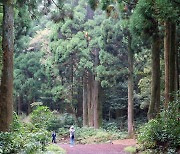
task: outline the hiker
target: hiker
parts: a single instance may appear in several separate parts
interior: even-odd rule
[[[69,130],[70,134],[70,146],[73,147],[74,143],[74,138],[75,136],[74,135],[75,131],[74,126],[71,126]]]
[[[53,131],[52,136],[52,143],[56,143],[56,135],[55,131]]]

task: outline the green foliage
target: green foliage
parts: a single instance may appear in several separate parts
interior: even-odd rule
[[[144,149],[151,149],[156,148],[160,150],[168,151],[168,149],[173,149],[177,150],[180,144],[180,124],[179,119],[180,115],[179,110],[180,106],[179,102],[172,102],[171,104],[170,102],[168,109],[161,112],[159,118],[151,120],[141,128],[138,137],[138,142],[142,147]]]
[[[107,18],[109,19],[102,19],[100,35],[98,40],[98,44],[100,49],[99,56],[100,63],[97,67],[96,70],[97,74],[97,78],[101,81],[101,85],[104,87],[112,87],[117,85],[118,83],[120,87],[119,81],[120,82],[124,82],[124,77],[127,73],[127,61],[123,60],[127,58],[127,49],[126,51],[127,45],[127,39],[123,38],[123,30],[122,25],[119,19]],[[99,20],[98,17],[97,20]]]
[[[33,153],[38,153],[36,152],[45,150],[45,147],[49,139],[49,133],[45,130],[42,129],[38,130],[38,132],[28,133],[27,133],[25,138],[24,138],[26,141],[24,145],[24,149],[21,151],[25,151],[25,152],[30,154]]]
[[[22,127],[22,123],[21,123],[19,118],[17,114],[15,113],[17,112],[13,112],[13,122],[11,126],[11,131],[16,132],[17,130],[17,132],[20,130],[18,129]]]
[[[64,129],[69,129],[71,125],[74,125],[75,124],[75,120],[73,116],[70,114],[64,113],[66,114],[59,115],[57,114],[55,115],[50,119],[48,125],[47,123],[47,128],[49,131],[53,131],[54,130],[58,132],[61,132],[59,131],[62,127],[62,129],[66,128]]]
[[[116,122],[103,122],[103,129],[104,129],[108,131],[112,131],[117,132],[118,130],[118,126]]]
[[[54,131],[58,132],[59,128],[63,127],[62,120],[59,116],[53,116],[53,118],[51,118],[47,126],[47,130],[50,131]]]
[[[151,54],[150,50],[146,49],[142,49],[142,51],[134,54],[134,58],[136,63],[135,64],[134,70],[135,76],[135,80],[136,80],[139,91],[135,96],[138,101],[140,104],[140,108],[143,109],[147,109],[150,102],[151,90],[151,66],[150,68],[151,61],[151,57],[150,59]]]
[[[30,28],[32,23],[31,16],[29,12],[28,7],[29,6],[25,5],[22,7],[18,7],[18,5],[15,9],[15,22],[14,26],[15,24],[14,30],[15,28],[15,54],[20,53],[28,46],[30,38],[29,33]]]
[[[130,24],[130,30],[132,35],[136,36],[147,35],[147,36],[152,35],[153,31],[154,18],[154,13],[153,2],[151,1],[144,0],[140,0],[136,6],[136,7],[132,16],[131,15]]]
[[[67,128],[61,127],[63,128],[59,128],[58,131],[58,136],[62,137],[66,137],[69,136],[69,128]]]
[[[111,130],[110,129],[110,128],[106,130],[104,129],[96,129],[89,127],[75,127],[75,139],[77,143],[84,144],[100,143],[109,142],[113,140],[121,139],[126,137],[128,133],[120,131],[115,129]],[[58,136],[61,138],[65,138],[69,137],[69,128],[59,128],[58,132]]]
[[[18,103],[18,102],[19,97],[20,98],[24,99],[19,101],[22,101],[20,102],[19,103],[24,102],[24,105],[28,106],[35,101],[41,100],[40,99],[41,96],[42,98],[44,89],[43,88],[46,77],[40,63],[41,52],[26,52],[28,53],[23,53],[16,57],[14,63],[15,63],[14,76],[14,90],[15,88],[14,94],[16,99],[16,103]]]
[[[99,1],[100,0],[88,0],[88,2],[93,10],[95,10],[97,8]]]
[[[47,152],[46,150],[45,154],[50,154],[48,153],[55,154],[66,154],[66,151],[58,146],[59,145],[51,144],[46,147]]]
[[[12,148],[14,152],[15,151],[17,150],[17,146],[16,146],[14,142],[13,144],[13,139],[14,137],[12,133],[10,133],[6,132],[8,133],[0,133],[0,149],[1,153],[10,153],[12,150]]]
[[[32,154],[39,153],[44,150],[47,143],[49,139],[49,134],[46,130],[42,129],[36,129],[35,127],[31,127],[31,125],[25,125],[19,121],[19,119],[15,113],[13,119],[13,125],[12,123],[11,130],[13,132],[1,132],[0,135],[0,153],[6,154],[17,153],[21,153]]]
[[[178,20],[180,19],[178,19],[180,11],[180,10],[177,4],[175,4],[177,3],[172,1],[166,0],[156,0],[155,3],[156,9],[156,13],[157,19],[158,17],[161,21],[170,20],[176,22]]]
[[[65,113],[63,116],[63,123],[65,124],[63,124],[65,128],[69,128],[70,126],[75,124],[75,120],[73,116],[73,115]]]
[[[47,106],[36,106],[38,107],[34,110],[33,111],[30,116],[31,116],[31,120],[33,125],[35,125],[35,127],[40,128],[47,128],[47,127],[50,122],[51,117],[52,119],[53,114]]]
[[[119,139],[124,137],[124,133],[120,132],[107,131],[103,129],[98,129],[83,127],[81,128],[77,127],[76,130],[75,137],[77,142],[79,142],[83,144],[84,144],[101,143],[114,140]]]
[[[124,150],[124,151],[129,153],[132,154],[136,152],[136,147],[128,146],[129,147],[125,147]]]
[[[131,34],[135,37],[133,38],[137,38],[137,36],[143,36],[147,37],[152,36],[153,33],[156,33],[153,28],[155,25],[157,21],[163,22],[168,20],[171,21],[176,22],[180,19],[178,17],[180,9],[179,8],[176,4],[175,2],[167,0],[159,0],[151,1],[143,0],[139,0],[135,8],[130,20],[130,28]]]

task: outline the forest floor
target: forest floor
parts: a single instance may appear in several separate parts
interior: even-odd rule
[[[81,144],[77,144],[72,147],[67,143],[58,143],[59,146],[67,151],[67,154],[127,154],[124,150],[125,147],[130,146],[134,146],[136,145],[136,141],[133,139],[124,139],[122,140],[118,140],[110,142],[112,143],[96,144],[87,144],[83,145]]]

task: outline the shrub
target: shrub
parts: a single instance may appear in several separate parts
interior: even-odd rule
[[[65,137],[69,135],[69,129],[63,128],[59,128],[58,131],[58,136],[63,137]]]
[[[10,131],[16,132],[14,131],[19,131],[22,126],[22,123],[21,123],[19,118],[17,114],[15,113],[17,112],[13,112],[13,122],[10,128],[12,130]]]
[[[179,119],[180,115],[179,110],[180,106],[179,102],[171,102],[173,103],[169,103],[169,105],[168,109],[163,111],[157,119],[154,119],[150,121],[141,128],[138,137],[138,142],[144,150],[145,149],[151,149],[156,148],[160,150],[164,150],[167,151],[171,149],[171,151],[176,150],[179,148],[180,142],[180,123]]]
[[[44,130],[39,130],[39,132],[33,133],[12,132],[0,133],[0,147],[1,151],[0,153],[4,153],[8,154],[13,153],[19,153],[19,152],[28,154],[37,153],[37,151],[41,151],[45,149],[46,143],[48,142],[49,138],[48,132]]]
[[[55,116],[57,117],[53,116],[50,120],[48,124],[47,125],[47,130],[50,131],[56,131],[57,132],[59,128],[63,127],[63,124],[61,116]]]
[[[24,138],[25,141],[24,142],[23,151],[26,153],[33,153],[39,151],[44,151],[45,149],[45,147],[49,139],[49,133],[45,130],[40,130],[37,132],[29,133],[28,132]]]
[[[18,151],[19,151],[20,147],[21,147],[20,144],[21,141],[17,143],[16,143],[14,139],[18,138],[17,137],[16,134],[9,132],[4,132],[6,133],[1,132],[0,135],[0,149],[1,153],[8,153],[6,154],[15,153]]]
[[[68,128],[69,129],[71,125],[75,125],[75,119],[72,114],[65,113],[64,115],[63,113],[63,126],[64,128]]]
[[[73,116],[73,115],[67,113],[60,115],[56,115],[52,116],[50,120],[49,119],[49,123],[47,123],[47,130],[52,131],[53,131],[53,130],[57,132],[59,129],[59,128],[63,128],[68,129],[70,128],[70,126],[75,124],[75,120]]]
[[[102,127],[103,129],[108,130],[119,131],[119,130],[123,131],[127,131],[127,117],[125,116],[121,117],[116,118],[118,119],[112,119],[108,121],[104,120],[103,119]]]
[[[37,106],[35,110],[34,109],[30,116],[31,117],[31,121],[34,126],[35,124],[35,127],[40,128],[46,128],[53,116],[53,114],[48,107],[44,106]]]
[[[107,130],[108,131],[116,131],[114,132],[118,131],[118,126],[116,122],[105,122],[104,120],[103,125],[103,129]]]
[[[78,126],[76,129],[75,137],[77,142],[79,142],[83,144],[84,144],[101,143],[122,138],[122,133],[118,132],[115,132],[107,131],[103,129],[97,129],[85,127],[79,128]]]
[[[18,116],[14,113],[13,119],[13,123],[11,126],[11,132],[1,132],[0,135],[0,153],[6,154],[17,153],[28,154],[39,153],[43,150],[44,150],[47,143],[49,139],[49,132],[46,131],[48,130],[40,129],[39,129],[35,127],[31,124],[29,123],[24,125],[24,124],[20,122]]]

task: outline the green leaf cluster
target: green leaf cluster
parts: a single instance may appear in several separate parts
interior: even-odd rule
[[[140,143],[143,147],[141,148],[146,149],[160,148],[159,149],[159,150],[165,152],[169,150],[167,149],[173,149],[177,150],[178,146],[180,143],[180,128],[179,117],[180,115],[178,110],[180,106],[179,105],[179,101],[175,102],[173,102],[169,104],[169,106],[167,110],[161,112],[159,117],[150,121],[141,128],[138,137],[138,143]]]
[[[34,110],[33,111],[30,116],[31,117],[31,121],[33,125],[37,128],[42,129],[46,129],[47,125],[49,124],[50,120],[53,116],[53,114],[48,107],[44,106],[36,106],[38,107]]]
[[[16,114],[15,113],[13,119],[14,117],[13,123],[11,127],[11,132],[1,132],[0,135],[0,153],[4,154],[4,153],[8,154],[15,153],[25,153],[29,154],[36,153],[41,153],[44,149],[45,151],[45,147],[49,139],[49,134],[46,130],[42,129],[36,129],[29,124],[25,124],[21,122]]]

